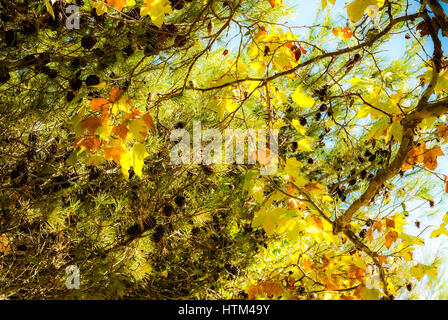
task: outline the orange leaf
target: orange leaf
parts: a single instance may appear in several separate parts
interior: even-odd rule
[[[350,265],[349,268],[348,276],[352,278],[356,278],[358,280],[362,282],[363,280],[363,276],[365,272],[366,271],[360,268],[355,265]]]
[[[407,170],[412,168],[415,163],[419,163],[423,162],[424,158],[425,143],[420,143],[417,147],[413,148],[408,154],[407,159],[404,164],[403,164],[401,169],[403,172]]]
[[[391,228],[395,228],[395,221],[391,219],[385,218],[386,226],[386,227]]]
[[[352,31],[349,27],[343,27],[345,28],[338,27],[336,27],[332,29],[332,33],[336,36],[343,40],[349,39],[353,36]]]
[[[131,112],[124,115],[123,119],[122,120],[123,122],[127,120],[128,119],[133,119],[137,117],[137,116],[141,114],[139,111],[134,108],[131,107],[130,110]]]
[[[109,101],[103,98],[95,98],[97,99],[93,99],[90,101],[90,105],[93,111],[96,111],[102,113],[100,114],[104,114],[108,112],[109,106],[110,105]]]
[[[445,192],[448,193],[448,182],[447,178],[448,178],[446,175],[445,178]]]
[[[296,210],[298,207],[298,203],[296,199],[292,198],[288,198],[286,202],[287,202],[288,205],[290,210]]]
[[[113,103],[119,99],[123,93],[124,91],[117,88],[113,88],[110,92],[109,96],[109,100],[112,104]]]
[[[324,277],[323,282],[326,286],[327,289],[331,291],[333,290],[337,290],[340,288],[337,285],[332,282],[327,278],[325,278]]]
[[[378,259],[381,264],[383,264],[387,263],[387,256],[378,256]]]
[[[366,233],[366,235],[371,243],[373,240],[373,232],[371,228],[370,227]]]
[[[303,47],[301,43],[299,41],[299,46],[303,54],[306,54],[307,52],[307,50]]]
[[[100,146],[101,142],[99,140],[92,136],[88,136],[77,140],[76,142],[75,140],[74,148],[81,147],[81,146],[85,147],[87,153],[92,153],[97,150]]]
[[[272,281],[266,281],[263,285],[264,293],[265,293],[269,296],[273,296],[271,295],[277,296],[281,294],[282,292],[282,287],[278,284]]]
[[[151,129],[156,129],[155,125],[154,124],[153,119],[149,113],[145,113],[142,117],[142,119],[145,123],[148,128]]]
[[[128,132],[128,128],[125,125],[121,124],[119,125],[118,125],[112,129],[112,132],[116,135],[123,140],[125,140]]]
[[[444,154],[440,147],[436,145],[431,149],[427,149],[424,155],[424,159],[423,162],[426,167],[430,170],[434,170],[438,167],[437,158],[439,156],[443,156]]]
[[[385,245],[388,250],[392,244],[392,243],[396,241],[398,237],[398,233],[394,231],[390,231],[386,236],[385,241]]]
[[[1,236],[0,239],[0,253],[6,252],[7,248],[8,250],[9,240],[7,236],[6,236]]]
[[[448,139],[448,126],[442,124],[438,126],[437,129],[436,133],[442,138],[445,139],[445,144],[447,137]]]
[[[378,231],[379,233],[383,233],[384,231],[384,226],[382,222],[380,221],[376,221],[373,225],[373,229]]]
[[[313,219],[316,224],[317,225],[319,229],[324,230],[323,224],[320,218],[319,217],[313,216]]]
[[[307,183],[304,187],[305,190],[309,192],[315,190],[320,190],[319,186],[318,188],[318,183],[316,182],[309,182],[311,183]]]
[[[108,160],[112,159],[118,164],[120,164],[121,156],[122,154],[126,152],[123,148],[123,147],[119,145],[111,148],[105,147],[104,150],[105,158]]]
[[[289,183],[287,186],[286,184],[286,189],[288,194],[293,195],[296,193],[297,193],[297,189],[291,185]]]
[[[89,133],[93,135],[97,129],[98,128],[101,126],[102,126],[103,122],[101,118],[97,117],[90,117],[82,121],[81,126],[82,129],[86,129],[90,132]]]
[[[268,0],[271,6],[271,7],[275,7],[275,0]]]
[[[121,11],[126,4],[127,4],[127,0],[107,0],[107,3],[110,5],[114,6],[117,10]]]

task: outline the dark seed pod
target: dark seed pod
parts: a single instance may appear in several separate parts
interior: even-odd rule
[[[295,151],[297,150],[298,146],[298,142],[297,141],[293,141],[292,144],[292,150]]]
[[[180,48],[180,47],[184,47],[186,45],[187,41],[187,37],[183,35],[178,35],[180,36],[176,36],[174,40],[174,46]]]
[[[170,36],[172,35],[176,35],[174,34],[178,33],[178,27],[177,29],[176,25],[172,24],[166,24],[164,27],[164,31],[166,31]]]
[[[360,163],[364,163],[365,159],[361,156],[358,156],[358,160]]]
[[[18,246],[17,245],[17,250],[20,251],[26,251],[27,250],[27,246],[23,244]]]
[[[177,206],[182,207],[185,203],[185,197],[180,195],[178,196],[176,196],[175,200],[174,198],[174,202],[175,202]]]
[[[85,81],[87,86],[91,86],[98,85],[100,82],[100,80],[98,76],[94,75],[89,75]]]
[[[93,48],[95,45],[97,41],[96,40],[93,36],[89,35],[85,35],[81,40],[81,46],[85,49],[89,50]]]
[[[133,49],[131,44],[130,44],[122,50],[123,53],[128,57],[129,57],[134,53],[134,49]]]
[[[415,221],[415,226],[418,228],[420,228],[420,221],[418,220]]]
[[[369,157],[373,154],[369,151],[371,150],[366,150],[364,154],[365,157]]]
[[[67,91],[66,97],[67,98],[65,98],[67,102],[71,102],[75,97],[75,94],[73,92],[69,91],[68,93]]]
[[[174,128],[177,129],[181,129],[185,127],[185,123],[183,122],[179,122],[175,124]]]
[[[307,160],[308,164],[310,164],[310,165],[314,163],[314,161],[311,157]]]
[[[76,58],[70,62],[70,68],[75,69],[75,70],[79,68],[80,68],[81,64],[81,60],[78,58]]]
[[[304,126],[307,124],[307,119],[302,117],[299,119],[301,125]]]
[[[20,66],[23,68],[28,67],[37,63],[38,61],[38,60],[33,54],[29,54],[20,60]]]
[[[45,65],[42,69],[42,72],[46,75],[51,79],[52,79],[56,78],[58,74],[57,71],[46,66]]]
[[[362,170],[364,171],[361,171],[360,176],[361,179],[365,179],[367,175],[367,171],[366,170]]]
[[[319,121],[321,118],[321,113],[317,113],[315,116],[316,121]]]
[[[360,237],[363,238],[366,236],[367,230],[368,229],[362,229],[359,234]]]
[[[202,168],[204,172],[206,175],[210,175],[214,173],[214,170],[212,166],[203,165]]]
[[[171,6],[172,8],[176,10],[180,10],[183,9],[185,2],[184,4],[184,0],[170,0]]]
[[[149,216],[143,220],[142,224],[145,231],[148,230],[150,230],[156,227],[156,221],[153,217]]]
[[[365,224],[368,228],[369,227],[373,226],[374,222],[373,220],[369,218],[366,222]]]
[[[160,241],[165,234],[166,232],[166,228],[162,225],[158,225],[155,229],[153,234],[152,235],[152,240],[157,243],[160,242]]]
[[[327,105],[326,104],[322,104],[319,109],[322,113],[323,112],[327,110]]]
[[[74,91],[78,91],[82,86],[82,81],[80,79],[76,78],[72,79],[71,79],[69,84],[70,88]]]
[[[4,40],[8,48],[13,46],[15,42],[17,37],[17,33],[15,30],[11,29],[10,29],[5,32]]]
[[[406,284],[406,288],[409,292],[413,290],[412,289],[413,287],[411,282],[410,282]]]
[[[126,230],[126,234],[130,236],[137,236],[141,234],[142,232],[142,231],[139,224],[137,223],[134,224]]]
[[[5,83],[10,80],[10,75],[8,69],[6,65],[0,64],[0,85]]]
[[[21,24],[21,29],[20,31],[23,35],[28,36],[29,36],[35,33],[37,30],[36,26],[30,21],[26,20],[24,20]]]
[[[172,215],[174,211],[174,207],[170,204],[165,204],[162,210],[162,211],[165,216],[170,216]]]
[[[209,35],[213,33],[214,28],[214,24],[212,20],[210,20],[207,26],[207,30]]]
[[[374,154],[372,155],[368,158],[369,163],[370,162],[372,162],[376,160],[376,155]]]

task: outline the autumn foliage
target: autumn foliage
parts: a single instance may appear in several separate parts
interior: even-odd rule
[[[424,1],[419,5],[407,6],[407,1],[365,0],[322,0],[316,10],[317,25],[293,26],[283,20],[309,1],[265,0],[188,1],[182,0],[79,0],[0,1],[0,28],[2,55],[0,59],[0,181],[0,299],[337,299],[341,300],[415,298],[415,288],[422,279],[438,282],[437,264],[423,264],[414,255],[429,239],[447,235],[448,215],[442,204],[448,194],[448,172],[441,164],[448,140],[448,59],[445,52],[448,33],[447,1]],[[223,133],[228,129],[278,130],[278,171],[272,175],[260,175],[260,169],[272,163],[272,149],[244,154],[256,164],[174,164],[169,157],[175,142],[169,136],[175,128],[192,132],[194,120]],[[436,226],[423,226],[412,214],[423,205],[443,220]],[[65,289],[66,267],[76,265],[81,271],[81,289]],[[399,59],[383,53],[389,42],[399,38],[406,43]],[[79,28],[67,28],[69,5],[79,8]]]

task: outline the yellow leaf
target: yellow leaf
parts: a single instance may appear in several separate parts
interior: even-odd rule
[[[446,224],[448,224],[448,211],[443,218],[443,222]]]
[[[131,154],[127,151],[129,150],[123,149],[125,150],[124,153],[121,154],[120,163],[122,172],[126,179],[130,178],[129,177],[129,169],[131,168],[132,164],[132,159]]]
[[[153,23],[159,28],[161,27],[164,21],[165,14],[169,14],[172,13],[172,9],[170,1],[166,0],[145,0],[145,5],[141,9],[140,13],[142,16],[149,15]]]
[[[44,1],[46,2],[46,8],[49,14],[52,16],[53,20],[55,20],[55,15],[51,4],[49,0]]]
[[[293,119],[292,122],[293,127],[297,130],[299,134],[304,135],[306,134],[306,128],[301,125],[299,120],[295,119]]]
[[[133,119],[129,121],[129,130],[132,135],[137,141],[142,142],[144,141],[146,137],[148,132],[148,128],[146,124],[143,119]]]
[[[92,155],[87,159],[86,164],[88,166],[92,165],[95,166],[101,165],[104,162],[104,158],[98,155]]]
[[[131,152],[132,156],[132,164],[134,171],[137,176],[141,178],[142,176],[142,169],[144,161],[145,158],[149,156],[144,145],[139,143],[135,143],[133,147]]]
[[[376,0],[356,0],[352,2],[347,6],[346,5],[348,15],[350,19],[353,23],[358,21],[362,18],[365,11],[368,6],[373,5],[377,5],[378,1]]]
[[[299,169],[302,167],[302,163],[300,163],[297,159],[293,158],[288,158],[286,161],[285,168],[284,168],[286,173],[291,177],[293,178],[297,177],[297,176],[300,171]]]
[[[334,5],[336,0],[322,0],[322,10],[326,10],[325,9],[327,5],[327,1]]]
[[[446,229],[446,225],[444,224],[442,224],[439,228],[433,231],[432,232],[430,236],[431,238],[435,238],[438,237],[443,234],[448,236],[448,231]]]
[[[314,140],[315,139],[311,138],[307,137],[308,138],[299,139],[301,140],[297,141],[298,148],[299,150],[308,151],[313,151],[312,147],[311,146]]]
[[[95,8],[96,12],[97,15],[100,16],[107,12],[107,6],[105,4],[105,0],[102,0],[92,3],[92,8]]]
[[[312,107],[315,103],[315,101],[312,97],[305,94],[303,92],[302,86],[298,86],[295,90],[291,96],[291,97],[295,103],[299,106],[304,108],[308,108]]]

